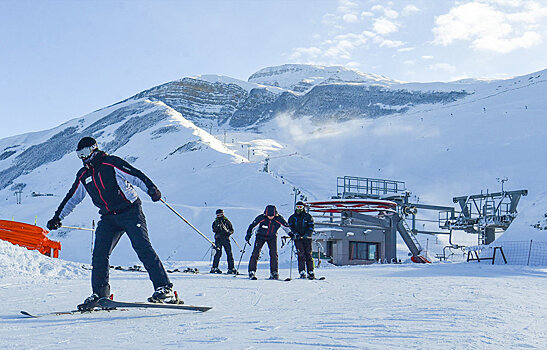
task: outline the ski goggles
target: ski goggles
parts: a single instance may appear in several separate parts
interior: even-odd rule
[[[89,146],[76,151],[77,155],[80,159],[84,160],[88,158],[92,155],[94,151],[98,149],[97,143],[93,145]]]
[[[296,209],[299,210],[304,210],[305,206],[303,205],[296,205]]]

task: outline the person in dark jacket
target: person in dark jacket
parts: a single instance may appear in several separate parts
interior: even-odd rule
[[[260,252],[264,244],[267,243],[269,249],[270,261],[270,279],[279,279],[278,268],[277,237],[277,231],[281,226],[288,227],[288,224],[282,216],[278,214],[275,205],[268,205],[265,209],[264,213],[256,217],[253,222],[249,225],[245,239],[249,245],[253,229],[258,225],[254,247],[250,260],[248,270],[250,279],[256,278],[256,274],[257,264]]]
[[[210,273],[222,273],[222,271],[218,268],[220,259],[222,254],[222,249],[223,247],[227,255],[228,269],[227,274],[237,274],[237,273],[234,267],[234,260],[231,247],[230,238],[234,231],[233,227],[230,221],[225,217],[222,209],[218,209],[216,212],[216,218],[212,224],[212,230],[215,234],[215,239],[216,253],[214,257],[212,267]]]
[[[155,290],[153,294],[148,300],[152,302],[181,302],[172,290],[173,285],[170,281],[160,259],[150,243],[144,214],[142,210],[141,203],[134,186],[138,187],[149,195],[154,202],[161,200],[161,193],[151,180],[140,171],[122,159],[99,150],[96,141],[90,137],[83,137],[77,145],[77,155],[83,162],[83,166],[77,173],[75,181],[56,211],[52,219],[47,222],[47,229],[54,230],[62,226],[61,221],[89,194],[94,205],[98,207],[101,217],[95,232],[95,242],[92,255],[92,272],[91,281],[93,294],[77,307],[81,310],[89,310],[97,307],[97,299],[110,296],[109,273],[109,258],[112,251],[124,233],[128,235],[134,250],[146,269],[153,284]]]
[[[312,216],[305,211],[305,204],[300,201],[296,203],[295,211],[296,212],[289,217],[288,221],[291,231],[289,235],[294,241],[298,259],[298,267],[300,278],[306,278],[306,268],[307,270],[307,278],[311,279],[315,279],[314,270],[314,264],[312,256],[312,235],[314,231],[314,221]]]

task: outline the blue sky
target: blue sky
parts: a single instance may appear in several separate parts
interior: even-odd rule
[[[327,65],[340,65],[405,81],[446,81],[470,77],[505,77],[524,74],[547,68],[547,2],[543,0],[408,0],[387,1],[327,0],[170,1],[75,1],[51,1],[0,0],[0,118],[4,127],[0,129],[0,138],[54,127],[64,122],[116,102],[158,84],[197,74],[221,74],[244,80],[260,68],[288,63],[309,63]]]

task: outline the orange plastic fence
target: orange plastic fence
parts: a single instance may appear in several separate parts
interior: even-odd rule
[[[17,245],[23,246],[30,250],[36,250],[45,255],[55,258],[59,258],[59,252],[61,249],[61,242],[53,241],[46,237],[49,232],[41,227],[19,222],[4,220],[0,220],[0,239],[5,240]]]

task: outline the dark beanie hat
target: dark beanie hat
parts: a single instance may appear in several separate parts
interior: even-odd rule
[[[90,147],[97,144],[96,140],[94,138],[90,137],[83,137],[78,143],[77,148],[76,150],[78,151],[84,148],[89,147]]]
[[[273,205],[267,205],[265,209],[264,214],[267,216],[275,216],[277,212],[276,211],[276,207]]]
[[[217,209],[216,212],[216,214],[222,214],[223,212],[223,210],[221,209]]]

